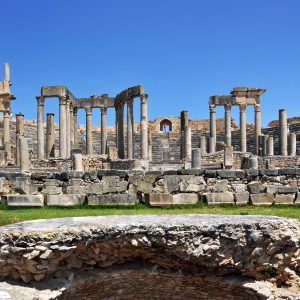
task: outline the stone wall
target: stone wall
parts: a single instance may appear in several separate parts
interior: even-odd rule
[[[34,172],[29,176],[18,173],[0,173],[1,192],[2,198],[10,206],[42,206],[46,204],[51,206],[67,206],[87,204],[92,205],[134,205],[140,202],[147,203],[152,206],[158,206],[178,204],[196,204],[201,197],[210,205],[226,203],[236,205],[259,205],[284,204],[291,205],[300,203],[299,189],[300,185],[300,168],[284,168],[280,169],[240,170],[211,170],[185,169],[164,171],[152,171],[144,172],[140,171],[102,170],[86,172],[64,172],[60,173],[45,171]]]
[[[14,293],[15,299],[29,300],[36,299],[198,299],[269,299],[295,299],[300,287],[299,268],[299,255],[300,223],[295,220],[275,217],[203,215],[191,215],[159,216],[117,216],[83,217],[29,221],[0,227],[0,278],[0,290]]]

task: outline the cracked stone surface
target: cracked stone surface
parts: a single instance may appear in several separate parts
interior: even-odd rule
[[[297,220],[275,217],[253,216],[236,216],[185,214],[181,215],[114,216],[82,217],[29,221],[0,227],[0,291],[9,293],[14,299],[100,299],[95,297],[118,299],[139,299],[139,295],[149,299],[144,295],[156,296],[160,299],[172,299],[176,286],[178,299],[185,299],[183,291],[189,294],[189,298],[202,299],[287,299],[300,299],[300,245],[300,224]],[[24,295],[19,298],[18,292]],[[105,290],[104,286],[112,288]],[[150,284],[144,285],[145,280]]]

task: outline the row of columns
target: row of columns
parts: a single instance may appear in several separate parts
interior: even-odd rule
[[[64,158],[70,157],[71,150],[77,147],[77,107],[74,108],[70,100],[67,96],[61,96],[59,99],[59,157]],[[38,109],[37,112],[37,155],[39,159],[45,158],[45,152],[44,117],[44,104],[45,98],[41,96],[36,97]],[[54,123],[54,114],[47,114],[46,146],[46,154],[47,158],[54,156],[55,130]],[[86,117],[86,149],[87,155],[93,155],[92,123],[92,107],[85,107]],[[107,153],[107,130],[106,123],[107,107],[101,107],[101,154]]]
[[[133,106],[134,102],[134,98],[127,98],[124,102],[120,102],[115,108],[116,112],[116,145],[118,149],[118,154],[119,158],[125,158],[124,143],[124,107],[127,103],[127,126],[126,130],[127,136],[127,159],[134,159],[134,111]],[[148,95],[144,94],[140,96],[140,105],[141,109],[140,114],[141,119],[140,120],[141,147],[141,160],[149,160],[148,143],[148,116],[147,103]]]
[[[247,152],[247,138],[246,109],[247,105],[243,104],[239,105],[240,111],[240,152]],[[216,105],[210,105],[210,133],[209,148],[209,152],[211,153],[215,152],[216,144]],[[225,116],[225,142],[226,146],[232,146],[231,125],[231,104],[224,104]],[[260,104],[254,105],[255,115],[255,149],[257,155],[259,148],[258,145],[258,137],[261,133],[261,115]]]

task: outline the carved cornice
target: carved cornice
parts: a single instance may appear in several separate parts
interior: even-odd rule
[[[67,96],[60,96],[59,99],[59,105],[66,105],[67,100]]]
[[[254,104],[254,108],[255,112],[260,112],[261,110],[261,108],[259,104],[256,104],[255,106]]]
[[[101,115],[106,115],[107,113],[107,107],[100,107],[101,113]]]
[[[214,105],[210,105],[209,107],[210,113],[216,113],[216,106]]]
[[[240,110],[240,112],[246,112],[246,109],[247,105],[245,104],[241,104],[240,106],[239,104]]]
[[[92,115],[92,108],[91,107],[87,107],[85,108],[86,114],[87,115]]]

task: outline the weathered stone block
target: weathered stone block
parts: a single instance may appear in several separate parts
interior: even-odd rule
[[[178,192],[179,190],[180,175],[166,175],[163,177],[164,181],[164,189],[165,191],[170,193],[174,192]]]
[[[31,181],[29,177],[17,177],[15,183],[15,190],[17,193],[24,194],[29,194],[30,192],[30,187]]]
[[[45,179],[45,186],[59,186],[61,183],[58,179]]]
[[[264,193],[260,193],[262,194],[254,194],[250,195],[250,197],[252,204],[257,205],[271,205],[273,203],[274,199],[274,195],[272,194]]]
[[[85,201],[87,195],[63,194],[61,195],[47,195],[47,205],[50,206],[68,206],[83,205]]]
[[[103,183],[101,182],[99,183],[95,183],[89,184],[86,188],[86,193],[89,194],[103,194]]]
[[[173,204],[196,204],[198,200],[198,195],[194,193],[178,193],[180,194],[173,195]]]
[[[286,204],[290,205],[294,203],[295,198],[295,194],[278,194],[275,196],[274,203],[277,204]]]
[[[264,191],[265,188],[264,187],[260,182],[251,182],[247,185],[248,191],[252,194],[259,194]]]
[[[265,175],[270,176],[278,176],[278,169],[265,169]]]
[[[299,190],[299,188],[294,186],[282,186],[278,187],[278,193],[281,194],[297,193]]]
[[[51,186],[46,186],[46,187],[43,191],[44,194],[49,195],[57,195],[62,194],[62,189],[61,187]]]
[[[246,191],[246,185],[244,184],[232,184],[232,186],[233,190],[237,193],[244,192]]]
[[[208,193],[204,194],[209,205],[220,204],[234,204],[234,194],[230,192],[225,192],[221,193]]]
[[[246,191],[241,191],[243,192],[237,192],[235,195],[235,199],[236,205],[247,205],[249,203],[249,199],[250,193]]]
[[[279,170],[279,175],[296,175],[296,168],[283,168]]]
[[[167,193],[150,193],[148,196],[147,203],[151,206],[157,206],[172,205],[173,203],[173,198],[171,194]]]
[[[218,176],[220,176],[222,178],[236,178],[236,171],[234,170],[218,170],[217,172]]]
[[[67,194],[86,194],[86,187],[84,186],[68,186],[66,190]]]
[[[213,187],[214,192],[226,192],[228,188],[228,180],[217,180],[214,186]]]
[[[106,169],[100,169],[102,170],[98,170],[98,176],[100,179],[104,176],[109,177],[114,177],[112,176],[124,178],[128,176],[128,175],[127,171],[123,170]]]
[[[266,192],[270,194],[274,194],[277,193],[278,189],[278,185],[272,184],[267,184],[267,187]]]
[[[179,169],[178,172],[179,175],[195,175],[202,176],[205,172],[205,170],[203,169]]]
[[[255,177],[259,176],[259,170],[253,169],[249,169],[245,171],[246,175],[250,177]]]
[[[15,206],[34,207],[40,207],[44,206],[44,199],[43,195],[7,195],[6,197],[8,206]]]
[[[136,195],[128,194],[107,194],[103,195],[88,195],[87,197],[88,201],[88,205],[134,205],[137,203],[137,199]]]
[[[296,199],[294,204],[298,204],[299,206],[300,202],[300,193],[299,191],[296,195]]]

